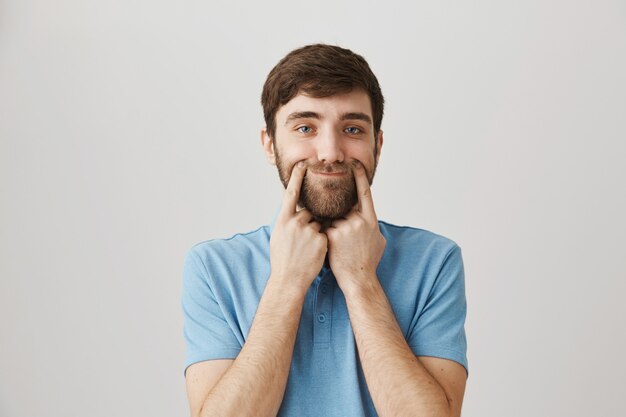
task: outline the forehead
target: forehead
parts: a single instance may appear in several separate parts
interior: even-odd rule
[[[364,113],[372,117],[371,101],[367,93],[362,90],[358,89],[347,93],[338,94],[327,97],[314,97],[300,93],[278,110],[276,116],[279,125],[286,120],[289,115],[294,112],[313,112],[317,113],[325,119],[330,119],[334,118],[339,119],[341,115],[348,113]]]

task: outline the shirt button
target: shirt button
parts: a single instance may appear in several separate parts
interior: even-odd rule
[[[326,321],[326,317],[324,313],[320,313],[318,316],[318,320],[320,323],[324,323]]]
[[[327,284],[323,284],[321,287],[321,291],[324,295],[325,294],[328,292],[328,286]]]

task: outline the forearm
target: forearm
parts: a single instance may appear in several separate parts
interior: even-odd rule
[[[200,415],[204,417],[214,416],[225,417],[232,416],[242,417],[249,416],[272,417],[276,416],[282,401],[290,367],[295,339],[300,319],[305,292],[281,285],[280,281],[270,278],[260,302],[246,342],[241,351],[231,366],[209,393],[203,405]]]
[[[357,288],[345,294],[351,323],[353,329],[364,374],[371,396],[378,413],[382,417],[389,417],[413,415],[425,416],[450,416],[450,407],[444,390],[419,361],[409,347],[405,340],[383,289],[377,279],[371,279],[370,285]]]

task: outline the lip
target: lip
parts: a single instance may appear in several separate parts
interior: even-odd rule
[[[335,176],[342,176],[347,175],[347,172],[327,172],[309,171],[312,173],[317,175],[334,177]]]

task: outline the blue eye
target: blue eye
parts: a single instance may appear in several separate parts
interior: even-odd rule
[[[297,131],[301,133],[310,133],[312,131],[311,127],[307,126],[302,126],[297,128]]]
[[[361,130],[357,127],[349,127],[345,129],[346,132],[350,134],[357,134],[361,132]]]

